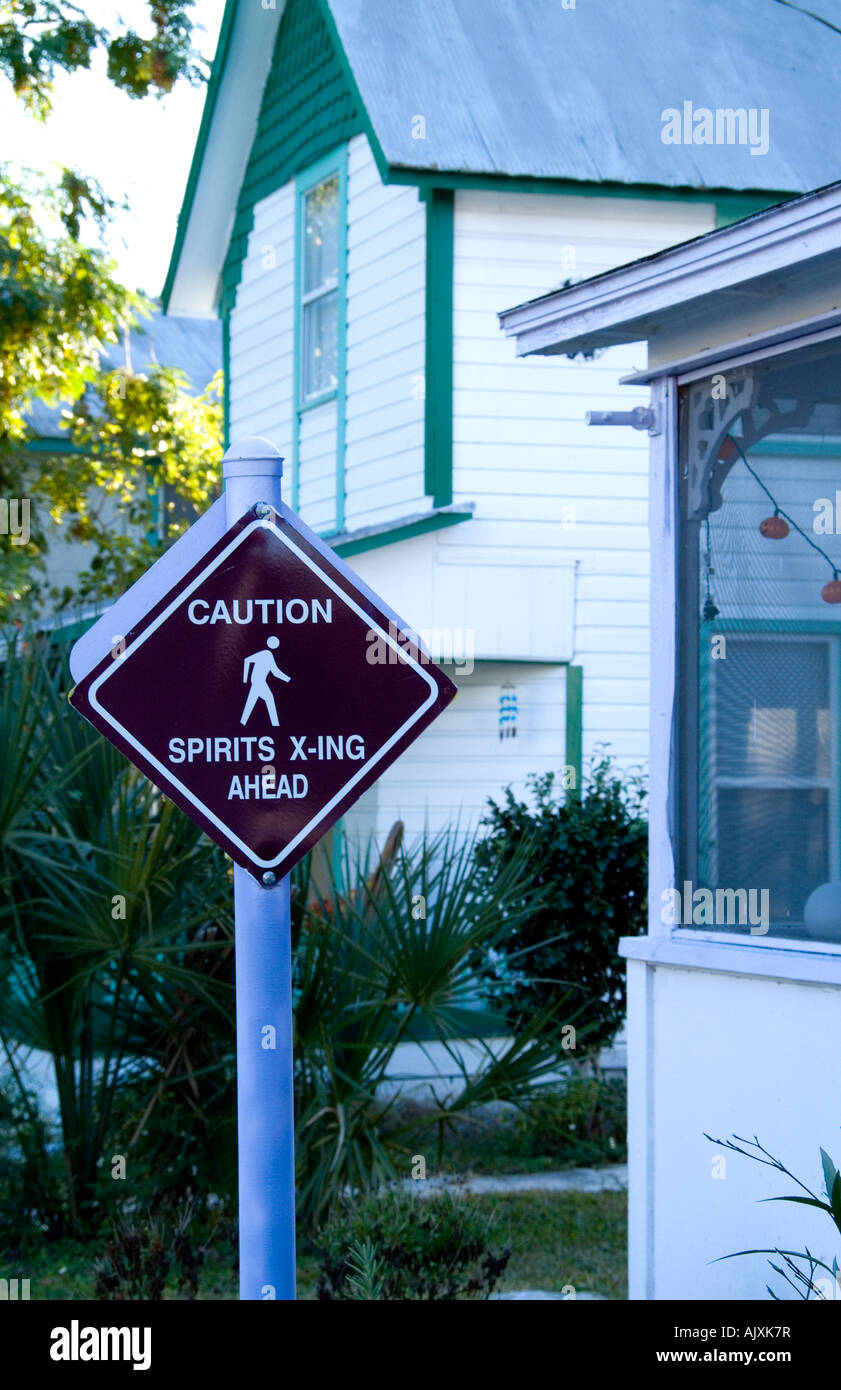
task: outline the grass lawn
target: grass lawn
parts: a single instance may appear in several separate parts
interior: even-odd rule
[[[513,1251],[501,1291],[536,1288],[560,1292],[571,1285],[577,1293],[596,1292],[614,1300],[627,1298],[626,1265],[627,1198],[623,1192],[606,1191],[599,1193],[520,1193],[512,1195],[468,1195],[464,1198],[498,1220],[494,1249],[509,1245]],[[99,1253],[98,1246],[66,1242],[44,1243],[31,1253],[11,1259],[8,1251],[0,1256],[4,1276],[31,1279],[31,1299],[87,1299],[94,1297],[93,1261]],[[199,1298],[206,1300],[229,1300],[237,1297],[231,1250],[211,1250],[201,1273]],[[299,1299],[315,1299],[318,1274],[317,1262],[306,1254],[299,1259]]]
[[[598,1293],[610,1299],[627,1299],[627,1193],[606,1191],[598,1193],[563,1193],[541,1192],[475,1196],[471,1199],[499,1217],[497,1242],[509,1245],[513,1251],[501,1292],[538,1288],[558,1292],[571,1285],[577,1293]]]

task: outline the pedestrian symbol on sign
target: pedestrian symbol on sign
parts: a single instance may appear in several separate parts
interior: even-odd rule
[[[258,700],[262,699],[266,706],[272,726],[277,727],[279,723],[274,695],[268,685],[268,677],[272,675],[288,684],[291,678],[278,668],[271,653],[279,646],[279,639],[275,636],[270,636],[267,640],[267,648],[246,657],[243,664],[243,681],[248,682],[250,677],[250,689],[240,723],[245,726]]]

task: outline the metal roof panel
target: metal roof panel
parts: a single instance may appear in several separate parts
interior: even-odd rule
[[[810,15],[770,0],[612,0],[608,7],[585,0],[568,10],[557,0],[400,0],[328,0],[336,27],[368,114],[390,166],[419,170],[681,187],[806,191],[841,175],[836,129],[841,38]],[[697,108],[769,110],[768,153],[752,155],[749,144],[665,144],[661,138],[665,108],[683,109],[684,100]],[[841,6],[822,8],[841,25]],[[425,118],[425,138],[417,138],[417,116]]]

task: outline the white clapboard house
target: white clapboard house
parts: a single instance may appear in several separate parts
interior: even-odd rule
[[[645,764],[648,747],[648,637],[647,437],[631,429],[593,429],[584,425],[583,408],[630,409],[648,398],[617,383],[645,359],[632,339],[596,353],[519,361],[498,327],[497,311],[703,234],[841,173],[832,119],[840,41],[803,13],[767,0],[737,6],[726,0],[648,0],[604,6],[570,0],[229,0],[163,298],[169,314],[222,317],[229,438],[267,435],[285,455],[285,497],[428,641],[431,655],[450,659],[460,698],[362,800],[349,819],[382,841],[398,816],[411,832],[455,818],[476,821],[487,797],[535,772],[579,766],[602,740],[622,765]]]

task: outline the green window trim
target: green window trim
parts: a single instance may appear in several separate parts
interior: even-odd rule
[[[424,490],[431,496],[435,507],[449,506],[453,499],[453,274],[454,252],[454,193],[452,189],[432,188],[426,192],[426,292]]]
[[[331,532],[344,529],[345,506],[346,370],[347,283],[347,232],[348,212],[347,191],[348,147],[345,143],[295,176],[295,267],[293,353],[293,403],[291,467],[292,477],[292,507],[298,511],[300,492],[299,436],[302,415],[334,401],[336,410],[335,513]],[[302,330],[306,195],[319,184],[334,175],[338,177],[338,243],[336,387],[314,398],[304,399],[302,388]]]
[[[222,315],[222,344],[223,366],[223,448],[226,452],[230,444],[230,388],[231,375],[230,366],[230,310],[226,307]]]
[[[432,513],[428,516],[408,518],[369,528],[360,528],[361,534],[334,532],[323,537],[339,555],[346,557],[376,549],[470,520],[473,516],[473,504],[462,509]]]
[[[751,454],[774,456],[829,458],[841,458],[841,438],[828,436],[823,438],[810,437],[801,441],[794,437],[783,437],[775,438],[773,436],[755,443],[750,450]]]
[[[571,798],[579,799],[581,795],[583,730],[583,667],[576,665],[568,664],[566,670],[566,708],[565,759],[566,765],[574,769],[574,788],[568,788]]]

